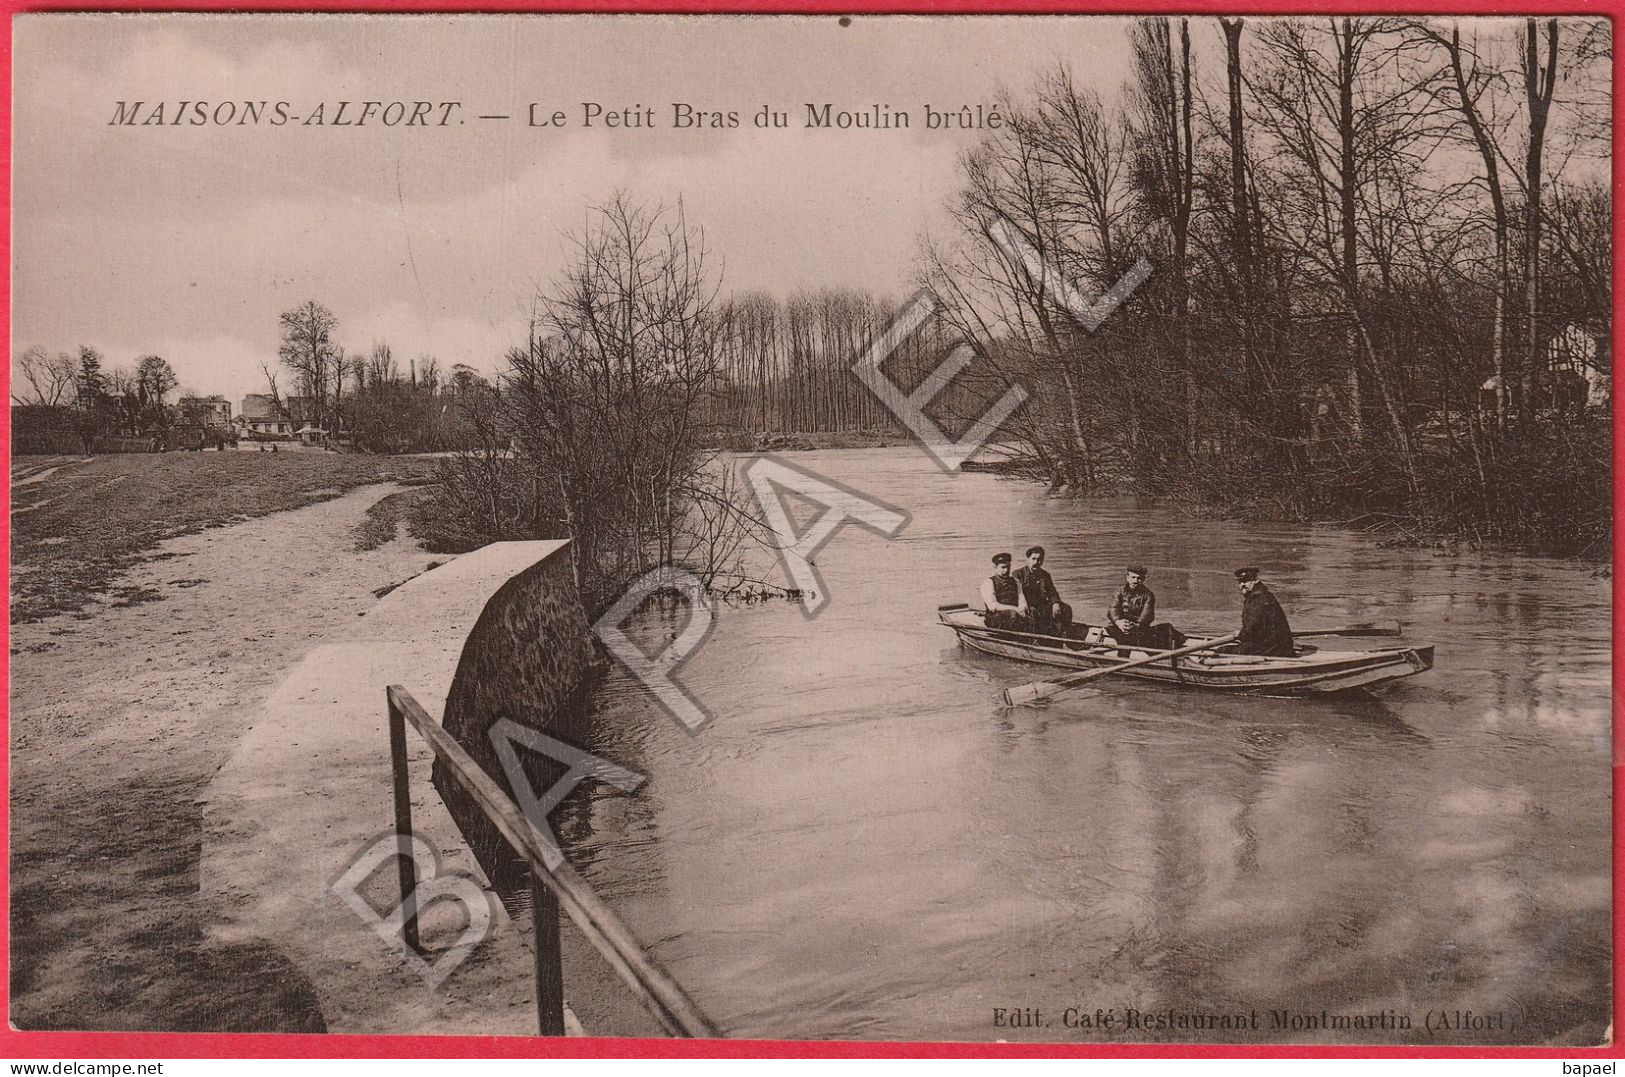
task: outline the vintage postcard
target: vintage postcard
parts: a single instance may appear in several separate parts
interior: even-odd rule
[[[14,1029],[1381,1047],[1601,1046],[1612,1042],[1611,612],[1612,32],[1606,17],[1262,16],[20,15],[14,23],[10,654],[10,1015]]]

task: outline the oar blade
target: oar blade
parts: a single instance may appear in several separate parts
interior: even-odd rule
[[[1064,686],[1050,682],[1038,681],[1015,686],[1005,690],[1003,694],[1006,705],[1013,706],[1022,706],[1048,699],[1064,690]]]

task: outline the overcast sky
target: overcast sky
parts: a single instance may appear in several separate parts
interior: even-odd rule
[[[89,344],[120,365],[150,351],[167,357],[188,388],[233,399],[261,388],[260,363],[275,361],[278,312],[312,298],[336,312],[342,344],[355,351],[387,339],[400,359],[424,353],[492,370],[508,346],[523,339],[527,298],[560,267],[562,232],[580,226],[588,206],[623,187],[644,200],[683,200],[726,265],[726,288],[788,294],[798,289],[850,285],[901,298],[911,289],[915,245],[956,185],[956,156],[976,134],[923,130],[922,107],[992,103],[1000,87],[1025,88],[1035,71],[1063,58],[1110,96],[1126,78],[1127,21],[1103,18],[1015,19],[822,18],[206,16],[28,16],[15,24],[14,354],[35,343],[55,352]],[[285,100],[302,119],[323,101],[330,120],[339,100],[463,101],[462,124],[428,127],[110,125],[117,102],[168,102],[168,120],[182,101]],[[804,130],[807,101],[856,109],[879,103],[914,114],[909,132]],[[654,105],[659,130],[582,128],[582,101],[613,107]],[[740,112],[737,131],[670,130],[671,102]],[[567,112],[567,129],[532,129],[525,123],[529,102]],[[756,131],[749,117],[762,103],[791,113],[789,130]],[[513,121],[479,121],[477,114],[512,114]]]
[[[262,364],[276,364],[279,312],[313,299],[336,312],[340,343],[353,352],[387,340],[400,360],[424,354],[494,372],[507,348],[523,341],[530,297],[556,274],[590,208],[623,188],[642,201],[683,201],[725,266],[725,289],[789,295],[800,289],[853,285],[900,301],[912,290],[918,242],[959,184],[957,158],[981,133],[925,129],[923,108],[992,105],[1004,88],[1019,93],[1058,61],[1112,103],[1129,76],[1129,20],[1110,17],[852,17],[844,28],[837,17],[97,15],[21,15],[14,24],[13,355],[34,344],[55,353],[90,344],[119,366],[150,352],[167,357],[188,389],[230,397],[263,390]],[[169,122],[185,103],[287,102],[290,123],[243,125],[142,124],[162,102]],[[439,120],[445,102],[462,102],[446,126],[309,125],[319,104],[323,120],[353,119],[362,101],[432,102],[427,118]],[[803,124],[808,101],[858,112],[876,104],[912,115],[909,130],[808,130]],[[1204,83],[1222,87],[1222,37],[1214,18],[1191,21],[1196,65]],[[654,109],[654,129],[584,127],[582,103]],[[737,130],[672,130],[672,103],[739,113]],[[789,113],[788,129],[759,131],[750,120],[762,104]],[[564,128],[528,126],[529,105],[542,117],[565,113]],[[1474,19],[1473,32],[1506,34],[1513,23]],[[112,124],[119,101],[138,124]]]

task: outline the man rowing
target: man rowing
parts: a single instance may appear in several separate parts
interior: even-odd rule
[[[1156,646],[1152,631],[1155,615],[1155,594],[1144,584],[1148,572],[1143,564],[1131,564],[1126,568],[1124,585],[1115,597],[1107,613],[1106,633],[1119,644],[1142,646]]]
[[[985,622],[988,628],[1018,631],[1032,631],[1032,622],[1021,584],[1011,575],[1012,555],[1006,551],[993,556],[994,574],[982,582],[981,595],[986,611]]]
[[[1285,613],[1274,595],[1259,578],[1259,568],[1245,567],[1235,571],[1234,575],[1244,596],[1243,601],[1241,634],[1233,653],[1245,655],[1291,657],[1295,655],[1294,639]]]
[[[1033,626],[1032,630],[1043,634],[1059,636],[1064,635],[1072,620],[1072,608],[1060,599],[1051,575],[1044,569],[1045,551],[1042,546],[1032,546],[1025,551],[1026,563],[1011,574],[1018,583]]]

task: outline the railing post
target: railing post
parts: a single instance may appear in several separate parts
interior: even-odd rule
[[[531,873],[531,891],[536,1001],[540,1034],[544,1036],[561,1036],[565,1034],[563,1011],[564,1003],[560,931],[560,911],[557,898],[533,869]]]
[[[403,937],[406,945],[416,952],[421,952],[416,903],[417,874],[413,846],[413,833],[410,803],[410,792],[405,735],[405,718],[392,693],[386,688],[390,742],[398,868],[403,918]]]
[[[410,925],[410,939],[416,944],[415,907],[410,903],[416,887],[415,865],[410,856],[412,840],[405,751],[405,722],[410,721],[454,779],[507,842],[530,866],[539,1026],[544,1035],[564,1034],[564,1009],[559,934],[560,914],[563,910],[669,1034],[720,1039],[722,1033],[699,1010],[667,972],[642,948],[613,911],[608,908],[508,795],[422,707],[403,686],[387,687],[398,834],[400,838],[404,925]]]

